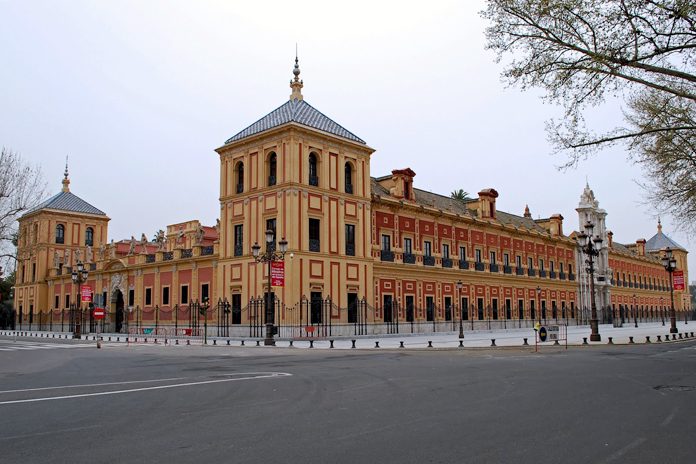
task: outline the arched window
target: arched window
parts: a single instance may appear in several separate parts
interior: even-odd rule
[[[318,186],[318,170],[317,165],[318,163],[317,156],[313,151],[309,156],[309,185]]]
[[[271,186],[276,185],[277,177],[276,179],[277,167],[277,157],[275,152],[271,152],[268,159],[268,174],[269,172],[268,181],[268,185]]]
[[[346,161],[345,166],[345,192],[349,194],[353,194],[353,172],[352,165]]]
[[[55,240],[56,244],[64,244],[64,236],[65,230],[63,225],[59,223],[56,227]]]
[[[88,227],[86,228],[85,241],[85,245],[88,246],[93,246],[94,242],[94,231],[92,227]]]
[[[236,175],[236,193],[242,193],[244,189],[244,167],[242,162],[238,162],[236,168],[235,167]]]

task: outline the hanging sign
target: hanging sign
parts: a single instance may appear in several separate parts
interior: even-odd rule
[[[684,291],[685,289],[684,272],[683,270],[676,270],[672,272],[673,280],[673,289],[676,291]]]
[[[87,285],[83,285],[82,287],[81,285],[81,301],[84,302],[92,302],[92,289],[91,287]]]
[[[277,287],[284,287],[284,261],[271,261],[271,285]]]

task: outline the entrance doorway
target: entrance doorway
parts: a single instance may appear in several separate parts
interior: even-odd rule
[[[122,293],[120,289],[116,289],[112,295],[111,303],[115,305],[114,316],[114,332],[119,334],[122,330],[124,318],[124,298]]]

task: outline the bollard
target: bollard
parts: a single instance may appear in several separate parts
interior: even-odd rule
[[[120,342],[120,337],[117,337],[117,340],[115,341]]]
[[[634,344],[633,336],[630,336],[629,339],[629,344]]]
[[[289,342],[289,346],[290,348],[294,347],[293,342],[293,340],[290,340]]]
[[[667,333],[665,336],[665,341],[669,341],[670,337],[669,333],[668,335]]]
[[[356,348],[356,340],[351,340],[352,344],[351,348]]]
[[[379,348],[379,341],[375,341],[375,348]]]
[[[608,337],[608,344],[613,344],[613,337]]]
[[[260,346],[260,340],[256,340],[256,346]]]
[[[588,345],[587,338],[585,337],[583,337],[583,345]]]
[[[430,348],[434,347],[432,345],[432,341],[428,341],[428,347]]]
[[[215,346],[218,344],[216,342],[218,341],[215,339],[213,339],[213,345]]]
[[[330,340],[330,348],[334,348],[334,340]]]
[[[230,346],[230,342],[229,338],[226,342],[226,345],[229,346]]]
[[[314,344],[313,346],[314,340],[310,340],[309,342],[310,342],[309,348],[314,348]]]
[[[147,338],[144,338],[144,343],[147,343]]]
[[[179,341],[177,338],[175,341],[175,345],[179,345]]]
[[[528,345],[528,340],[527,338],[523,338],[523,346],[528,346],[529,344]]]
[[[694,332],[691,332],[691,337],[694,337]]]
[[[676,340],[676,334],[672,334],[672,340]]]
[[[245,344],[244,340],[241,340],[241,345],[239,346],[245,346]]]
[[[489,346],[497,346],[495,342],[495,339],[491,339],[491,345]]]
[[[555,340],[554,345],[560,345],[559,341],[557,340]]]
[[[648,344],[651,343],[650,336],[646,336],[646,342],[644,342]]]
[[[108,339],[108,341],[111,341],[111,336],[109,336]]]
[[[661,335],[657,335],[657,342],[661,342],[662,341],[661,339]]]
[[[404,342],[402,341],[400,341],[400,345],[399,348],[404,348]]]
[[[459,347],[462,348],[464,347],[463,342],[463,340],[459,340]]]
[[[186,340],[186,345],[190,346],[190,340]]]
[[[678,339],[681,339],[679,340],[683,339],[682,333],[679,333],[678,335]]]
[[[154,344],[158,344],[158,339],[155,338],[154,340]]]

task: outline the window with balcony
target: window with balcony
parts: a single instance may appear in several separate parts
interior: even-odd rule
[[[235,224],[234,227],[234,256],[243,256],[243,224]]]
[[[482,253],[480,249],[475,249],[475,270],[478,271],[483,271],[485,266],[483,262],[482,261]]]
[[[318,177],[318,158],[315,152],[310,153],[308,160],[309,185],[314,186],[318,186],[319,182]]]
[[[467,260],[466,247],[464,246],[460,246],[459,249],[459,268],[462,269],[468,269],[468,264]]]
[[[489,268],[490,272],[498,272],[499,270],[497,262],[497,256],[495,251],[490,251],[489,256],[490,254],[490,263]]]
[[[412,249],[412,238],[404,238],[403,262],[409,264],[415,264],[415,256]]]
[[[63,224],[59,224],[56,226],[55,235],[55,243],[58,244],[64,244],[65,230],[65,228]]]
[[[433,256],[432,255],[432,245],[430,241],[424,241],[424,254],[423,259],[424,265],[431,266],[435,265],[435,260]]]
[[[355,256],[355,225],[351,224],[345,224],[345,254],[348,256]]]
[[[533,259],[534,258],[530,257],[528,259],[528,267],[527,271],[529,276],[535,276],[536,274],[535,269],[534,271]]]
[[[309,251],[316,252],[320,252],[320,219],[310,218],[309,221]]]
[[[452,261],[450,257],[450,251],[449,244],[443,244],[442,247],[442,267],[449,268],[453,267],[452,266]]]
[[[270,152],[268,159],[268,186],[272,186],[276,185],[277,179],[277,157],[275,152]]]

